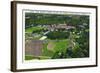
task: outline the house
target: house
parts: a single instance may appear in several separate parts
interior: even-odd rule
[[[47,25],[47,29],[51,31],[63,29],[67,30],[70,29],[74,29],[75,27],[74,26],[70,26],[66,24],[55,24],[51,25]]]

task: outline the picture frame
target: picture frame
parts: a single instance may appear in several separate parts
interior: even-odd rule
[[[11,4],[11,71],[15,72],[24,71],[32,71],[43,70],[62,69],[76,68],[91,67],[96,67],[98,62],[97,49],[97,39],[98,41],[97,34],[98,34],[97,29],[98,26],[97,25],[98,20],[97,15],[98,10],[97,6],[81,5],[68,4],[52,3],[35,2],[19,1],[12,1]],[[46,47],[43,46],[46,45]]]

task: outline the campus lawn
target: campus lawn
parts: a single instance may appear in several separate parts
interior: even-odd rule
[[[44,28],[45,27],[40,27],[36,26],[34,27],[26,28],[25,31],[26,32],[30,33],[35,32],[39,32],[43,30]]]
[[[53,56],[55,52],[65,52],[68,46],[68,44],[69,40],[65,39],[61,40],[55,41],[49,41],[48,43],[44,44],[44,47],[42,51],[44,53],[41,55],[46,56],[52,57]],[[47,47],[49,43],[50,45],[51,43],[54,44],[50,46],[54,46],[51,48],[51,51],[50,48]]]
[[[51,59],[55,53],[55,52],[60,51],[61,52],[65,52],[66,48],[67,50],[68,43],[69,41],[65,39],[61,40],[56,41],[58,40],[54,41],[50,40],[48,43],[44,43],[44,46],[42,50],[42,55],[40,56],[35,57],[37,56],[30,56],[26,55],[25,58],[25,60],[40,59],[40,60],[47,59]],[[50,49],[52,50],[48,49],[48,47],[47,46],[52,43],[53,45],[51,46],[54,46]]]
[[[35,59],[33,58],[35,57],[26,55],[25,58],[25,60],[30,60]]]
[[[50,59],[52,57],[44,56],[35,56],[29,55],[31,56],[27,55],[25,56],[25,60],[31,60],[35,59],[40,60],[46,59]]]
[[[60,51],[61,52],[65,51],[68,45],[68,40],[64,39],[65,40],[57,40],[59,41],[55,42],[55,46],[54,49],[56,51]]]

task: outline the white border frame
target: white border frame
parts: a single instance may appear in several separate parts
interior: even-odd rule
[[[71,6],[69,7],[65,6],[60,6],[62,7],[58,6],[40,5],[35,5],[21,4],[17,4],[17,69],[28,69],[35,68],[33,69],[37,68],[35,69],[40,68],[48,68],[57,67],[61,67],[76,66],[91,65],[96,65],[96,43],[95,45],[96,41],[96,9],[94,8],[76,7],[71,7]],[[75,59],[77,58],[73,59],[61,59],[57,60],[59,59],[55,60],[57,59],[53,60],[40,60],[42,61],[35,60],[31,62],[23,63],[22,60],[22,55],[21,57],[23,50],[22,52],[21,46],[22,48],[22,41],[20,40],[24,39],[22,37],[23,33],[22,35],[23,28],[22,30],[23,26],[22,28],[22,20],[23,22],[22,17],[22,10],[24,9],[39,10],[53,10],[53,11],[55,10],[60,11],[58,10],[63,11],[64,11],[68,10],[66,11],[79,12],[89,12],[90,14],[90,36],[91,36],[89,40],[90,40],[90,48],[93,48],[91,49],[90,50],[90,58],[84,58],[78,59],[80,58]]]

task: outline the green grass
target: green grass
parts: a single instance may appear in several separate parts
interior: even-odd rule
[[[36,32],[40,31],[44,29],[43,27],[29,27],[31,28],[27,28],[26,27],[25,32],[33,33],[31,32]]]
[[[25,60],[29,60],[36,59],[40,60],[47,59],[51,59],[55,53],[56,52],[66,52],[66,50],[69,44],[69,40],[65,39],[56,41],[49,40],[49,41],[44,43],[44,46],[42,50],[42,55],[40,56],[27,56],[26,54],[25,59]],[[49,43],[53,43],[54,45],[53,49],[51,50],[48,49],[47,46]]]
[[[43,54],[41,55],[46,56],[52,57],[54,53],[58,51],[61,52],[65,52],[67,48],[68,44],[69,41],[65,39],[63,40],[54,41],[50,41],[47,43],[45,43],[42,51],[43,51]],[[53,50],[49,51],[51,50],[48,50],[47,46],[48,44],[49,43],[53,43],[54,45],[54,46]]]
[[[51,57],[47,56],[39,56],[40,61],[41,60],[46,59],[51,59]]]
[[[35,58],[32,56],[25,56],[25,60],[31,60]]]
[[[44,46],[42,50],[42,55],[45,56],[51,57],[53,54],[53,52],[48,50],[47,47],[48,43],[44,43]]]
[[[68,41],[66,40],[60,40],[56,42],[55,41],[55,46],[54,50],[57,51],[64,52],[66,49],[68,45]]]
[[[50,59],[52,57],[46,56],[30,56],[26,55],[25,57],[25,61],[26,60],[38,59],[41,60],[46,59]]]

